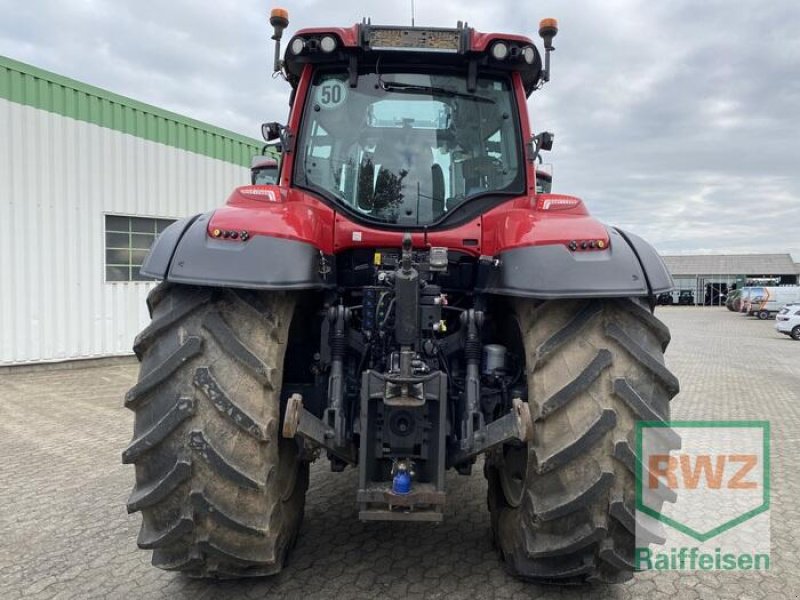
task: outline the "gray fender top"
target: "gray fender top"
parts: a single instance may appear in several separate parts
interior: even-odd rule
[[[651,296],[673,288],[672,279],[665,265],[653,247],[637,236],[609,227],[610,246],[606,251],[571,251],[564,245],[531,246],[511,249],[500,254],[498,266],[492,270],[483,291],[489,293],[546,299],[562,298],[609,297],[642,297]]]

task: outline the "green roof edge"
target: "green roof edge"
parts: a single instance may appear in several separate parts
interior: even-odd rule
[[[260,152],[263,143],[258,140],[163,109],[0,55],[0,98],[100,126],[173,147],[246,167],[250,166],[252,156]]]

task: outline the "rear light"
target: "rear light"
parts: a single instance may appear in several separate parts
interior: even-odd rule
[[[603,250],[609,247],[609,240],[600,239],[598,240],[573,240],[566,244],[571,251],[582,251]]]
[[[259,186],[255,185],[253,186],[243,186],[238,188],[238,193],[246,198],[269,202],[281,202],[279,195],[272,189],[266,186]]]
[[[576,198],[540,198],[537,204],[537,209],[547,211],[566,210],[576,208],[582,204],[581,200]]]
[[[225,230],[217,228],[209,230],[209,235],[214,238],[220,238],[225,239],[247,241],[250,237],[250,233],[245,230],[240,231],[234,230]]]

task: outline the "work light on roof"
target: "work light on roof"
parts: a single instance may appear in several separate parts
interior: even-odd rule
[[[502,60],[506,59],[509,54],[509,46],[504,42],[495,42],[491,48],[491,54],[494,59],[498,60]]]
[[[533,64],[535,57],[535,52],[534,48],[530,46],[525,46],[521,52],[524,59],[527,64]]]
[[[301,53],[305,48],[306,43],[304,39],[299,37],[292,40],[290,48],[292,53],[296,55]]]
[[[322,51],[326,53],[332,52],[336,49],[337,45],[337,40],[333,36],[327,35],[322,37],[319,44]]]

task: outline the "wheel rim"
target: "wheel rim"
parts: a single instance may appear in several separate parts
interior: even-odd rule
[[[499,470],[499,479],[502,490],[507,503],[512,507],[517,508],[522,503],[527,475],[528,459],[528,450],[527,446],[506,446],[504,450],[504,456],[503,463]]]

